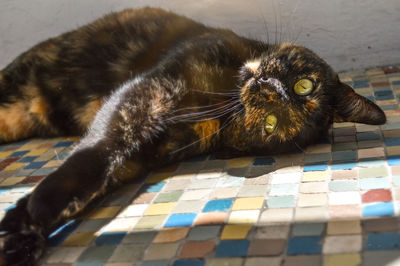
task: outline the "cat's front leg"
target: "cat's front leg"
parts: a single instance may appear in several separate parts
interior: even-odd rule
[[[111,98],[103,105],[96,117],[86,137],[82,139],[69,158],[54,172],[45,178],[30,195],[19,201],[16,207],[8,212],[0,224],[0,229],[7,234],[3,248],[3,254],[9,264],[32,265],[41,255],[45,247],[45,239],[55,228],[83,209],[98,196],[106,193],[109,188],[120,183],[119,171],[127,159],[134,160],[139,167],[132,176],[138,175],[146,170],[144,165],[140,163],[144,147],[148,147],[167,127],[166,117],[180,96],[179,89],[182,83],[159,79],[145,79],[147,80],[133,81],[126,84],[113,94]]]

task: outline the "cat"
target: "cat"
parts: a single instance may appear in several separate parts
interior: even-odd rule
[[[331,67],[309,49],[292,43],[271,44],[238,36],[230,30],[211,28],[174,13],[156,8],[141,8],[112,13],[78,29],[40,43],[18,57],[0,73],[0,140],[4,143],[35,136],[46,137],[65,135],[84,135],[65,162],[38,185],[32,193],[20,199],[15,208],[8,210],[0,225],[4,240],[2,251],[7,264],[33,265],[42,255],[46,245],[46,237],[55,229],[80,212],[95,199],[127,181],[143,176],[152,170],[189,157],[211,153],[221,156],[233,156],[282,153],[299,149],[315,142],[326,135],[331,123],[347,121],[370,124],[383,124],[386,120],[384,112],[370,100],[356,94],[351,87],[341,82]]]

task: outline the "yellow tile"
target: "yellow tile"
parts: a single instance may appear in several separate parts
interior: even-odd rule
[[[360,220],[339,220],[337,221],[329,221],[327,225],[327,234],[330,235],[360,234],[361,232],[361,224]]]
[[[151,229],[161,227],[167,217],[167,215],[160,215],[156,216],[145,216],[141,218],[135,226],[134,228],[137,229]]]
[[[327,266],[339,266],[337,265],[344,266],[356,266],[361,264],[361,258],[360,254],[339,254],[335,255],[325,255],[323,260],[324,260],[323,266]]]
[[[48,161],[42,168],[54,167],[58,167],[59,166],[65,161],[62,160],[50,160],[52,161]]]
[[[49,149],[45,148],[43,149],[36,149],[31,151],[24,156],[38,156],[44,153]]]
[[[79,232],[81,233],[77,233],[70,236],[62,243],[62,246],[85,246],[89,244],[96,236],[96,232]]]
[[[148,183],[156,183],[165,181],[171,177],[172,176],[168,173],[153,173],[147,178],[145,182]]]
[[[27,165],[26,163],[12,163],[12,164],[5,168],[4,170],[9,171],[19,170],[21,168]]]
[[[11,186],[16,184],[24,180],[27,177],[10,177],[12,178],[8,178],[1,183],[0,182],[0,186]]]
[[[88,218],[91,219],[100,219],[111,218],[115,216],[117,214],[121,207],[117,206],[112,206],[114,207],[101,207],[96,209],[88,215]]]
[[[264,197],[253,197],[249,198],[240,198],[236,199],[233,205],[232,210],[244,210],[261,209],[263,205],[264,201]]]
[[[39,142],[35,142],[37,143],[28,143],[24,145],[17,149],[17,151],[28,151],[34,149],[40,145],[41,143]]]
[[[242,158],[237,158],[229,160],[227,166],[229,168],[238,168],[245,167],[249,165],[253,162],[254,158],[252,157],[240,157]]]
[[[145,212],[144,215],[156,215],[169,214],[172,210],[176,204],[176,202],[172,202],[168,203],[159,203],[150,205]]]
[[[67,137],[62,140],[63,141],[75,141],[79,139],[81,137],[77,136],[69,136],[71,137]]]
[[[15,152],[13,151],[7,151],[5,152],[0,152],[0,159],[2,159],[6,158],[12,154],[13,153]]]
[[[238,225],[225,225],[221,235],[221,240],[234,239],[244,239],[246,238],[248,233],[252,227],[252,225],[240,224]]]
[[[311,171],[309,172],[305,172],[303,175],[302,182],[311,182],[322,181],[326,180],[328,176],[328,172],[324,171]]]

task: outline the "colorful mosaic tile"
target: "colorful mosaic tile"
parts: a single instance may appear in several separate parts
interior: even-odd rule
[[[122,188],[100,202],[98,207],[75,220],[70,221],[52,233],[48,243],[49,248],[40,265],[133,265],[150,266],[173,265],[250,266],[257,265],[286,266],[319,265],[327,266],[346,265],[384,265],[397,260],[400,243],[398,215],[400,207],[400,118],[399,114],[400,86],[400,67],[392,67],[342,73],[345,82],[354,86],[357,92],[375,101],[386,113],[388,121],[385,125],[379,126],[348,123],[335,123],[332,127],[330,140],[307,148],[304,152],[274,156],[236,158],[228,160],[221,160],[212,155],[194,158],[152,173],[145,180]],[[31,190],[42,179],[62,164],[77,138],[57,138],[53,139],[34,139],[0,146],[0,217],[7,210],[14,207],[17,200]]]

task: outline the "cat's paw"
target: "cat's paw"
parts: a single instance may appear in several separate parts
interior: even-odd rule
[[[29,266],[34,265],[42,255],[45,249],[46,242],[44,237],[40,234],[31,230],[26,232],[21,232],[8,235],[5,237],[2,250],[3,259],[4,259],[7,265],[23,265]]]

